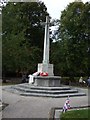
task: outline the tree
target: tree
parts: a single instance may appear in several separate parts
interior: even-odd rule
[[[61,19],[61,37],[63,42],[63,46],[65,50],[66,48],[65,54],[66,52],[66,63],[67,61],[69,71],[72,71],[71,75],[72,74],[74,74],[77,70],[80,74],[81,73],[85,75],[85,72],[87,75],[88,67],[88,61],[87,50],[90,45],[90,31],[89,27],[90,21],[90,3],[85,3],[85,4],[81,2],[74,2],[70,4],[69,4],[67,8],[62,12]]]
[[[59,34],[59,38],[58,44],[60,44],[56,46],[57,48],[56,52],[53,52],[53,53],[55,56],[55,58],[59,58],[58,63],[57,61],[57,66],[60,66],[58,72],[59,70],[62,74],[67,75],[73,76],[78,75],[88,75],[90,67],[89,61],[88,61],[90,58],[89,58],[87,50],[90,48],[90,14],[90,3],[88,2],[84,4],[83,2],[72,2],[67,6],[65,10],[63,10],[61,15],[60,22],[59,31],[58,29]]]
[[[5,6],[3,7],[2,12],[2,52],[3,52],[2,56],[3,64],[2,62],[3,73],[7,73],[25,71],[33,72],[36,70],[36,66],[38,62],[41,62],[42,49],[43,43],[44,33],[44,29],[41,25],[40,23],[43,21],[45,21],[45,17],[48,13],[47,14],[47,9],[43,2],[33,2],[25,3],[21,2],[23,3],[9,3]]]

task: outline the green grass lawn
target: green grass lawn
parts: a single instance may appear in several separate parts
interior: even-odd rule
[[[13,85],[20,84],[18,83],[10,82],[12,83],[0,83],[0,86],[4,86]]]
[[[90,109],[83,109],[79,110],[75,110],[67,111],[66,113],[62,113],[60,116],[60,120],[75,120],[73,119],[78,120],[90,120]]]
[[[11,85],[21,84],[22,83],[22,79],[20,78],[11,78],[7,80],[5,81],[7,82],[2,82],[4,81],[0,82],[0,86],[4,86]]]
[[[10,85],[16,85],[18,83],[2,83],[1,85],[3,86]]]

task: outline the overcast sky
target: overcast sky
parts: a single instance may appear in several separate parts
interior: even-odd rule
[[[40,0],[43,1],[47,8],[47,10],[49,13],[51,17],[55,19],[55,18],[58,19],[60,18],[60,14],[62,10],[63,11],[67,5],[71,2],[76,1],[74,0]],[[90,1],[90,0],[82,0],[84,3],[88,1]]]

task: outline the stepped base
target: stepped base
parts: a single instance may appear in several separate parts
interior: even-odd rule
[[[51,87],[59,87],[60,85],[60,81],[61,77],[57,76],[36,76],[34,79],[35,82],[34,85],[38,86]]]
[[[33,96],[44,97],[48,97],[57,98],[66,97],[71,96],[69,97],[80,96],[85,96],[86,94],[81,92],[81,91],[76,90],[78,89],[71,89],[71,88],[66,86],[56,87],[47,87],[37,86],[30,84],[26,83],[24,84],[20,84],[9,87],[4,88],[4,90],[14,93],[24,96]]]

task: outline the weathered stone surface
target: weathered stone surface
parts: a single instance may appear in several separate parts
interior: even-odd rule
[[[54,75],[53,70],[53,64],[51,64],[39,63],[38,66],[38,70],[36,71],[41,72],[47,72],[49,76],[53,76]]]
[[[34,79],[35,82],[34,85],[39,86],[53,87],[57,87],[61,86],[60,83],[60,81],[61,77],[57,76],[36,76]]]
[[[31,85],[27,83],[28,84],[20,84],[5,88],[5,90],[9,91],[10,92],[25,96],[33,96],[48,97],[58,98],[61,97],[66,97],[71,96],[69,97],[78,96],[85,96],[86,94],[81,91],[77,91],[79,90],[73,88],[72,90],[69,86],[54,87],[45,87],[39,86]]]

